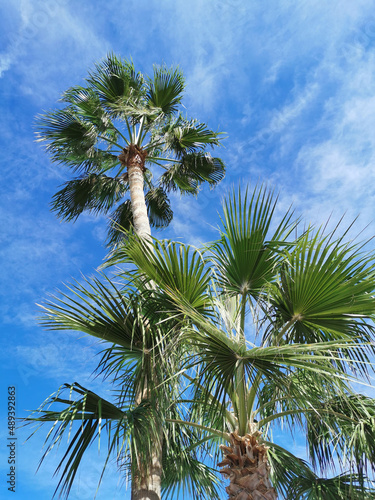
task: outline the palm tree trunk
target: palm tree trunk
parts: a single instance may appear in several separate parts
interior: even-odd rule
[[[277,500],[277,494],[270,481],[269,474],[269,467],[267,457],[267,447],[259,442],[260,433],[257,431],[251,434],[247,434],[242,437],[235,432],[230,435],[231,446],[220,445],[225,459],[217,465],[223,469],[219,472],[230,479],[230,483],[226,490],[229,500]]]
[[[151,236],[151,230],[148,217],[144,193],[144,166],[146,154],[142,149],[135,145],[129,145],[120,159],[126,162],[134,229],[136,234],[143,239],[149,240]],[[154,448],[149,459],[146,469],[132,463],[132,475],[131,500],[161,500],[162,451],[162,436],[159,436],[154,442]],[[139,404],[145,395],[147,396],[147,387],[142,387],[136,395],[136,404]],[[140,463],[144,462],[144,456],[139,460],[133,456],[133,461]]]
[[[131,496],[131,500],[160,500],[161,496],[161,486],[162,464],[162,444],[160,441],[155,443],[155,445],[150,462],[148,465],[148,470],[142,473],[141,467],[137,467],[137,472],[133,472],[132,477]]]
[[[143,150],[135,145],[131,145],[125,150],[124,150],[126,161],[131,204],[135,233],[142,238],[148,239],[151,235],[151,231],[146,206],[144,192],[144,165],[146,154]]]

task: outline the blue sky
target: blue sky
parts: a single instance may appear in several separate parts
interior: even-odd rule
[[[36,114],[55,107],[60,94],[70,86],[81,84],[89,69],[109,52],[132,58],[137,69],[146,73],[151,72],[153,64],[179,65],[185,74],[187,85],[184,103],[188,115],[228,134],[224,147],[217,152],[227,163],[227,177],[215,191],[203,190],[199,199],[172,197],[175,219],[162,236],[197,244],[214,238],[222,197],[231,185],[241,182],[267,182],[280,193],[280,215],[291,204],[307,223],[321,224],[331,217],[336,222],[344,212],[348,223],[359,215],[358,229],[365,228],[363,236],[374,234],[373,212],[375,189],[375,19],[372,0],[293,1],[197,0],[112,0],[108,2],[61,0],[9,0],[0,6],[0,61],[1,225],[0,247],[2,278],[0,287],[2,423],[8,385],[16,385],[18,417],[35,408],[64,382],[78,381],[103,392],[98,380],[88,382],[95,363],[96,345],[77,334],[44,332],[36,323],[37,303],[65,282],[94,272],[104,259],[105,220],[85,215],[74,225],[61,223],[49,211],[49,199],[69,176],[67,171],[51,163],[34,136],[33,121]],[[23,445],[28,432],[18,430],[17,491],[11,498],[47,500],[51,498],[57,481],[52,476],[59,454],[53,453],[35,476],[43,442],[43,431]],[[101,464],[94,448],[81,472],[71,498],[83,500],[92,498]],[[115,472],[108,472],[97,496],[98,500],[127,497]],[[7,430],[3,422],[0,432],[1,497],[7,499],[4,476],[8,471],[6,446]],[[297,441],[293,450],[304,452],[304,446]]]

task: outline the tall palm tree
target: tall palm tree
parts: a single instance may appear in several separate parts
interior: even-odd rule
[[[218,158],[213,158],[206,149],[220,144],[220,133],[209,130],[205,124],[186,118],[179,110],[185,84],[181,70],[155,66],[152,78],[137,73],[132,62],[110,55],[86,78],[86,85],[70,88],[63,95],[61,100],[66,107],[39,116],[37,121],[39,141],[47,141],[47,150],[51,155],[52,160],[69,167],[81,176],[65,183],[64,187],[53,196],[52,207],[59,217],[66,220],[74,220],[84,211],[107,214],[114,209],[110,216],[108,242],[111,247],[118,244],[124,236],[123,229],[133,228],[140,237],[148,239],[151,234],[150,224],[155,227],[163,227],[169,224],[173,216],[168,197],[169,192],[178,190],[182,193],[197,194],[202,183],[207,182],[213,187],[224,177],[225,169],[223,162]],[[141,465],[142,472],[132,469],[132,482],[133,498],[147,498],[147,490],[160,497],[160,484],[162,472],[163,435],[158,444],[154,439],[153,453],[148,454],[150,463]],[[162,377],[155,372],[137,384],[136,404],[151,397],[153,379]],[[152,175],[160,173],[159,177],[155,183]],[[133,453],[133,462],[140,462]]]
[[[155,242],[153,252],[141,241],[131,240],[125,249],[118,249],[111,262],[133,262],[144,280],[155,282],[158,292],[148,300],[149,309],[162,316],[167,313],[175,321],[181,320],[180,344],[187,346],[183,376],[191,383],[190,411],[186,413],[187,397],[180,404],[182,418],[167,417],[167,421],[195,429],[201,442],[211,442],[215,451],[219,445],[223,456],[219,464],[222,475],[230,480],[226,490],[229,498],[239,500],[275,500],[280,493],[287,499],[371,499],[375,493],[367,481],[366,474],[375,470],[375,400],[352,390],[352,381],[363,381],[373,369],[371,358],[374,353],[374,318],[375,262],[373,252],[366,253],[363,245],[346,242],[334,232],[326,235],[321,231],[308,230],[293,242],[288,241],[294,227],[289,213],[275,229],[274,215],[276,203],[265,189],[261,188],[252,194],[234,196],[224,204],[223,228],[219,240],[210,245],[204,254],[183,245]],[[303,431],[313,467],[273,441],[271,431],[289,428],[292,432]],[[206,288],[198,287],[195,293],[187,292],[186,282],[209,269],[211,281],[205,279]],[[193,272],[188,262],[198,263]],[[329,477],[336,468],[341,474]]]
[[[151,78],[136,72],[132,62],[109,54],[89,75],[84,86],[72,87],[65,92],[61,100],[66,106],[37,117],[38,140],[47,142],[46,148],[54,162],[61,163],[80,176],[67,182],[53,197],[52,208],[62,220],[74,220],[84,211],[100,214],[108,214],[111,210],[108,235],[109,246],[118,243],[124,235],[117,228],[133,228],[139,236],[150,236],[150,227],[165,227],[171,222],[173,215],[167,194],[173,191],[184,193],[197,194],[202,183],[206,182],[213,186],[223,178],[225,170],[223,162],[218,158],[212,158],[207,149],[220,144],[220,133],[214,132],[196,120],[185,117],[179,109],[185,85],[183,76],[179,68],[155,67]]]

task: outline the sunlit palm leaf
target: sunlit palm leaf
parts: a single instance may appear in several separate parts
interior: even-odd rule
[[[90,74],[88,82],[91,87],[98,96],[101,102],[109,112],[115,116],[121,116],[121,106],[126,106],[137,101],[144,94],[143,85],[143,79],[141,75],[136,73],[132,62],[120,59],[113,54],[111,54],[100,63],[96,65],[96,70]]]
[[[79,116],[85,121],[94,125],[98,133],[107,134],[110,130],[115,131],[115,128],[109,116],[102,106],[98,96],[92,89],[78,86],[80,87],[73,87],[64,92],[61,99],[62,102],[70,103],[69,109]]]
[[[154,240],[153,250],[143,241],[134,235],[130,237],[125,246],[117,248],[107,263],[110,265],[117,264],[122,262],[131,263],[136,266],[139,272],[146,276],[148,280],[153,282],[159,286],[160,290],[154,293],[162,293],[160,307],[165,310],[165,304],[162,308],[162,301],[168,297],[164,292],[181,295],[194,308],[198,311],[205,311],[211,309],[208,288],[211,278],[210,270],[206,265],[201,253],[190,246],[172,242],[167,242]],[[155,296],[155,307],[158,300]]]
[[[104,286],[97,278],[91,281],[85,280],[84,285],[76,284],[66,288],[71,294],[60,292],[58,296],[53,297],[53,301],[45,303],[42,307],[46,313],[40,323],[45,327],[52,330],[71,330],[83,332],[98,338],[127,348],[131,357],[137,359],[141,354],[143,348],[144,330],[143,320],[139,310],[139,305],[137,300],[121,292],[113,282],[106,278]]]
[[[234,191],[231,197],[224,204],[223,229],[220,240],[212,245],[213,259],[219,270],[219,283],[228,293],[258,298],[261,291],[269,285],[275,278],[277,270],[276,266],[282,257],[281,250],[285,245],[285,241],[295,226],[291,220],[292,214],[288,212],[270,235],[270,230],[276,205],[272,192],[268,192],[265,187],[260,187],[251,194],[246,190],[243,198],[240,190],[237,195]]]
[[[174,70],[163,67],[154,67],[154,72],[153,79],[150,78],[147,83],[147,102],[151,107],[160,108],[164,116],[175,113],[178,109],[178,105],[182,99],[182,95],[185,85],[184,79],[182,73],[178,68]]]
[[[178,158],[181,158],[188,153],[195,153],[206,148],[208,146],[220,145],[220,136],[223,134],[212,132],[204,123],[200,123],[196,120],[188,120],[181,115],[176,120],[170,122],[158,132],[158,134],[154,140],[159,143],[163,144],[165,150],[173,151]]]
[[[312,239],[307,235],[299,241],[293,251],[289,253],[285,262],[280,270],[280,278],[278,284],[270,288],[270,301],[275,311],[275,323],[288,325],[280,333],[276,330],[270,330],[271,339],[274,334],[277,343],[283,338],[288,342],[315,342],[344,338],[351,338],[369,342],[369,349],[374,351],[370,343],[374,333],[372,324],[368,320],[373,318],[375,310],[373,296],[375,285],[374,263],[372,254],[361,254],[362,246],[344,244],[340,239],[336,241],[326,238],[321,238],[318,232]],[[365,351],[349,351],[343,350],[341,354],[343,358],[353,358],[368,361]],[[361,372],[366,372],[365,365],[360,365]]]
[[[51,154],[54,161],[63,161],[65,156],[60,160],[60,155],[63,155],[65,150],[71,153],[86,154],[91,155],[97,140],[97,131],[94,125],[82,119],[71,109],[67,108],[51,112],[46,115],[39,116],[37,122],[39,132],[38,137],[39,141],[49,141],[47,149]]]

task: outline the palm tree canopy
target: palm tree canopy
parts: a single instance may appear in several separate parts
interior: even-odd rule
[[[184,116],[179,110],[186,82],[179,68],[154,67],[152,78],[136,72],[132,61],[123,60],[112,54],[95,67],[86,80],[86,85],[73,87],[67,90],[60,99],[65,107],[45,113],[37,118],[38,140],[47,142],[46,148],[53,161],[69,167],[78,176],[66,183],[52,198],[52,208],[61,220],[75,220],[84,211],[108,215],[110,220],[108,238],[108,245],[115,245],[123,236],[118,227],[130,228],[134,224],[129,202],[126,198],[129,187],[127,172],[127,165],[131,156],[136,153],[141,158],[147,209],[151,227],[165,227],[171,222],[173,215],[168,197],[171,191],[196,195],[202,182],[214,187],[223,177],[226,169],[222,160],[211,156],[208,149],[220,145],[222,134],[211,130],[205,124]]]

